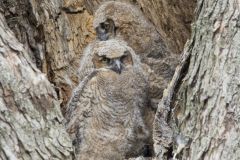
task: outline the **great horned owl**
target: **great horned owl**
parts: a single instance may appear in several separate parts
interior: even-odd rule
[[[133,48],[138,54],[142,54],[147,55],[154,50],[158,56],[162,56],[166,54],[167,50],[165,45],[160,35],[157,31],[153,25],[143,14],[140,9],[135,6],[125,2],[111,1],[103,2],[99,7],[94,14],[93,26],[96,30],[97,35],[100,40],[104,40],[109,39],[113,37],[121,39],[127,42],[129,46]],[[152,51],[148,50],[152,48]],[[156,45],[161,44],[162,45]]]
[[[148,103],[148,84],[146,76],[141,68],[141,64],[139,59],[132,49],[124,42],[113,39],[106,41],[95,41],[88,46],[85,51],[80,64],[80,83],[73,93],[72,97],[68,105],[66,127],[73,139],[76,150],[77,159],[81,160],[90,159],[97,159],[101,160],[106,159],[122,159],[136,156],[140,153],[149,137],[149,132],[145,123],[145,119]]]
[[[146,69],[150,72],[150,95],[153,108],[157,108],[157,105],[162,96],[163,91],[167,86],[173,75],[175,68],[178,63],[178,55],[171,53],[163,39],[161,34],[157,31],[153,24],[146,18],[138,7],[125,2],[109,1],[101,4],[94,14],[94,18],[93,25],[96,30],[97,35],[99,40],[105,40],[113,38],[120,39],[126,41],[131,48],[138,54],[142,62],[150,69]]]

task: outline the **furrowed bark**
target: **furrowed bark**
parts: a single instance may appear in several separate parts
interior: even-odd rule
[[[173,137],[174,149],[174,158],[193,160],[203,159],[210,160],[236,160],[240,158],[240,149],[239,145],[240,141],[239,132],[240,117],[239,104],[240,97],[239,88],[240,72],[239,68],[240,60],[240,40],[239,23],[240,5],[238,1],[232,0],[199,0],[197,4],[196,18],[192,30],[192,35],[190,40],[190,44],[186,46],[184,54],[190,54],[190,61],[187,74],[179,84],[180,86],[173,104],[170,106],[174,108],[172,119],[177,127],[173,129],[175,133]]]
[[[16,37],[25,47],[31,59],[30,59],[42,72],[47,74],[49,81],[55,85],[59,101],[61,102],[62,110],[64,113],[65,109],[65,105],[71,95],[72,90],[78,83],[77,71],[79,66],[79,60],[86,45],[96,37],[92,25],[92,16],[85,9],[83,1],[81,0],[74,1],[70,0],[63,1],[63,0],[52,1],[44,0],[40,1],[30,0],[0,0],[0,7],[9,27],[14,33]]]
[[[60,110],[60,106],[53,85],[50,84],[45,75],[40,72],[31,61],[27,51],[24,47],[14,36],[13,32],[9,29],[1,12],[0,13],[0,91],[0,159],[4,160],[39,159],[72,159],[72,145],[69,137],[65,130],[63,123],[63,117]]]

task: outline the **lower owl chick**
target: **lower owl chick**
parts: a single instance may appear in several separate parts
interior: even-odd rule
[[[140,61],[132,49],[124,42],[112,39],[107,41],[97,41],[89,45],[84,53],[81,63],[80,71],[82,79],[78,87],[76,88],[68,105],[66,126],[68,131],[72,137],[76,150],[76,155],[78,160],[96,159],[100,160],[107,159],[123,159],[133,157],[140,155],[144,147],[150,136],[148,127],[146,126],[145,117],[147,117],[148,109],[148,84],[146,76],[143,72]]]

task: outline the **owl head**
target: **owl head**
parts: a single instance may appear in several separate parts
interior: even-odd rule
[[[80,82],[84,77],[85,77],[95,70],[97,70],[102,73],[106,74],[106,76],[110,78],[113,77],[123,77],[133,72],[143,72],[141,68],[142,68],[140,60],[138,56],[137,56],[132,48],[128,46],[126,42],[118,39],[109,39],[111,40],[103,41],[98,41],[98,40],[93,42],[86,47],[83,54],[83,57],[81,58],[80,65],[78,73]]]
[[[94,45],[92,49],[92,63],[94,68],[97,69],[104,69],[105,71],[109,71],[114,72],[118,74],[120,74],[124,71],[126,71],[130,69],[131,68],[135,67],[138,62],[138,59],[134,52],[132,48],[128,46],[125,42],[115,39],[110,39],[112,40],[104,41],[97,41]]]
[[[129,46],[130,46],[137,52],[140,57],[146,57],[146,59],[151,58],[161,57],[165,57],[167,53],[167,47],[165,44],[165,42],[160,34],[156,29],[154,25],[148,20],[142,12],[140,8],[135,5],[129,3],[116,1],[104,1],[95,12],[94,14],[93,27],[95,28],[98,40],[102,41],[106,41],[106,40],[115,38],[119,38],[127,42]]]
[[[114,38],[116,34],[116,30],[117,28],[115,25],[113,20],[111,19],[107,19],[103,22],[101,22],[98,26],[97,25],[95,29],[97,34],[97,38],[102,41],[105,41],[109,39]]]

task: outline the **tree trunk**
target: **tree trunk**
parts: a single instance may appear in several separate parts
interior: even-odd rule
[[[38,70],[30,60],[28,53],[24,48],[22,44],[17,40],[9,29],[1,12],[0,15],[0,94],[0,159],[4,160],[31,159],[72,159],[72,145],[69,137],[65,130],[63,123],[63,117],[61,113],[59,103],[57,99],[57,96],[52,85],[48,81],[46,77]]]
[[[174,114],[171,115],[176,125],[173,130],[177,134],[173,134],[174,140],[174,146],[175,158],[181,159],[196,160],[204,159],[207,160],[236,160],[240,159],[240,111],[239,107],[240,101],[240,90],[239,86],[240,78],[240,72],[239,68],[240,60],[240,47],[239,17],[240,13],[239,9],[240,5],[238,0],[198,0],[196,14],[196,20],[193,26],[191,39],[185,48],[184,57],[190,57],[185,59],[185,63],[190,62],[186,76],[180,81],[178,80],[180,87],[176,87],[174,91],[177,91],[175,103],[170,105]],[[171,126],[175,126],[171,122],[166,119],[164,120]],[[181,73],[177,71],[175,75]],[[174,96],[172,96],[172,101],[174,101]],[[159,149],[157,152],[161,152]],[[184,76],[182,71],[182,76]]]

